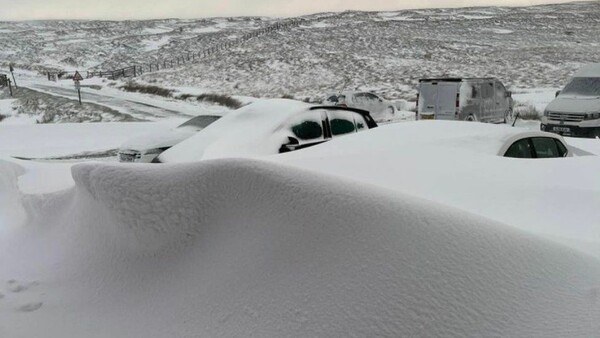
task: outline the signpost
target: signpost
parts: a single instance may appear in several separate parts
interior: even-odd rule
[[[82,105],[81,97],[81,93],[80,89],[81,89],[80,81],[81,81],[84,79],[78,71],[76,71],[74,76],[73,79],[75,86],[76,91],[77,89],[79,101],[80,105]]]
[[[13,79],[13,83],[14,83],[16,89],[18,89],[17,83],[14,76],[14,67],[12,63],[10,64],[9,65],[9,69],[11,73]]]

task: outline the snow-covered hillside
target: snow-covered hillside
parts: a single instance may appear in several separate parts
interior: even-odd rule
[[[307,21],[300,26],[265,35],[181,67],[143,76],[145,80],[176,86],[194,86],[221,93],[262,97],[288,95],[318,99],[331,90],[354,88],[374,90],[391,98],[414,99],[416,80],[421,77],[448,75],[453,76],[496,76],[512,87],[560,87],[581,64],[598,61],[597,51],[600,45],[600,3],[593,1],[577,3],[517,8],[500,7],[480,8],[414,10],[392,12],[362,12],[326,13],[302,17]],[[162,20],[111,22],[89,21],[68,21],[0,23],[0,63],[16,62],[20,67],[78,69],[112,69],[130,65],[163,61],[221,44],[278,21],[272,18],[218,18],[197,20]]]

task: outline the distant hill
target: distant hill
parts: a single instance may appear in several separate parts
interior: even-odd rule
[[[303,17],[306,23],[294,28],[266,35],[199,61],[177,68],[144,75],[142,79],[177,86],[194,86],[231,94],[258,96],[289,96],[319,98],[326,92],[344,89],[363,89],[374,90],[390,98],[412,98],[415,94],[414,86],[418,78],[434,76],[495,76],[514,88],[529,87],[561,86],[581,64],[600,61],[600,1],[514,8],[500,7],[412,10],[389,12],[364,12],[322,13]],[[156,61],[202,50],[275,23],[277,18],[219,18],[192,20],[106,21],[72,21],[0,22],[0,68],[10,61],[32,69],[55,68],[68,69],[111,68]]]

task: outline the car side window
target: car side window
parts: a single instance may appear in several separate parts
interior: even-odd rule
[[[291,124],[290,128],[293,133],[298,139],[303,140],[307,140],[320,139],[324,137],[324,134],[321,116],[320,112],[309,112],[304,114]]]
[[[366,121],[362,115],[354,113],[354,119],[357,131],[362,131],[368,129],[368,126]]]
[[[359,94],[355,94],[353,100],[354,98],[354,102],[359,103],[364,103],[366,99],[366,98],[365,94],[361,93],[357,93]]]
[[[531,139],[532,140],[537,158],[555,158],[564,156],[562,152],[560,151],[558,146],[554,138],[546,137],[536,137]]]
[[[366,93],[365,96],[369,101],[379,101],[379,97],[375,95],[370,93]]]
[[[354,123],[354,117],[352,112],[346,111],[329,111],[328,114],[331,131],[332,136],[337,136],[356,132],[356,127]]]
[[[554,140],[557,145],[559,152],[560,157],[564,157],[568,155],[568,150],[562,142],[556,139]]]
[[[515,142],[509,147],[504,156],[514,158],[534,158],[533,154],[529,139],[525,138],[527,139],[522,139]]]

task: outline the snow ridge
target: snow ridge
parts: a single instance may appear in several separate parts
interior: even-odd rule
[[[57,261],[20,274],[38,282],[43,289],[47,280],[57,287],[47,289],[43,308],[29,313],[28,322],[35,321],[37,326],[23,325],[12,312],[3,323],[9,335],[42,332],[51,336],[59,334],[132,337],[203,336],[209,337],[386,336],[597,336],[600,332],[599,318],[600,266],[598,260],[494,222],[413,197],[376,188],[361,183],[261,161],[229,159],[181,165],[135,166],[84,164],[72,167],[76,186],[62,208],[55,204],[41,213],[55,219],[61,228],[46,240],[44,253],[32,248],[30,265],[37,261]],[[10,262],[11,248],[0,248],[0,262]],[[60,329],[55,326],[57,318],[68,318]],[[60,251],[59,257],[46,257]]]

